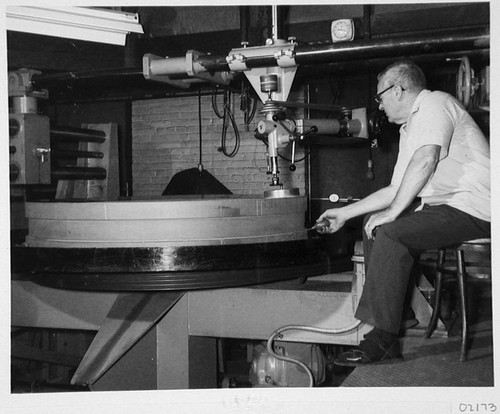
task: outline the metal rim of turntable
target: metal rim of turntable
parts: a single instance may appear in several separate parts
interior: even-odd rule
[[[18,259],[13,261],[13,270],[20,274],[30,274],[30,278],[42,285],[65,289],[103,291],[140,291],[205,289],[244,286],[310,277],[349,270],[352,266],[350,259],[332,260],[324,250],[317,239],[298,241],[239,245],[160,248],[76,249],[14,247],[13,254]],[[122,267],[116,268],[110,258],[122,261]]]

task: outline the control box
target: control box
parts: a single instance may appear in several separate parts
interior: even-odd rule
[[[50,145],[50,122],[48,117],[42,115],[25,113],[27,114],[9,114],[9,138],[10,184],[50,184],[51,180]]]

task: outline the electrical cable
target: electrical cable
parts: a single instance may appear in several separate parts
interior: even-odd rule
[[[212,94],[212,107],[217,117],[223,120],[221,141],[221,145],[218,149],[226,156],[232,158],[238,153],[240,145],[240,137],[238,128],[231,109],[231,91],[226,89],[223,94],[223,110],[221,114],[217,105],[216,90],[215,88]],[[232,151],[228,152],[226,144],[227,136],[227,130],[229,123],[233,127],[235,143]]]
[[[248,85],[243,82],[240,97],[240,108],[243,113],[244,117],[245,130],[248,132],[249,130],[249,125],[252,121],[255,115],[257,107],[257,99],[251,95]]]
[[[257,100],[256,98],[252,98],[252,108],[249,115],[246,117],[245,122],[247,125],[251,123],[254,118],[256,112],[257,106]]]
[[[332,334],[334,335],[348,332],[358,327],[363,322],[357,321],[347,327],[339,328],[321,328],[303,325],[286,325],[274,331],[267,341],[267,349],[268,353],[277,359],[295,364],[303,368],[309,377],[309,387],[314,387],[314,376],[309,367],[301,361],[282,355],[277,354],[274,350],[273,345],[275,338],[282,336],[282,332],[289,330],[299,330],[325,334]]]
[[[217,88],[216,88],[214,89],[213,90],[211,96],[212,107],[215,113],[218,118],[222,119],[224,115],[219,112],[217,104]]]

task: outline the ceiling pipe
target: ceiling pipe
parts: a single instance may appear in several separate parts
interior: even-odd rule
[[[109,69],[82,71],[72,71],[60,73],[38,74],[41,76],[32,76],[31,83],[33,89],[38,90],[57,86],[61,86],[61,84],[69,84],[82,81],[92,81],[97,80],[101,82],[110,81],[117,79],[121,79],[134,78],[140,76],[142,77],[142,68],[111,68]]]
[[[295,61],[298,66],[305,65],[337,64],[345,62],[406,56],[430,55],[451,53],[459,51],[473,51],[490,48],[490,37],[489,28],[474,28],[451,30],[435,35],[416,36],[378,39],[371,39],[322,45],[296,45],[294,52]],[[117,77],[136,75],[140,69],[132,69],[128,68],[114,71],[107,70],[78,73],[74,72],[47,75],[37,74],[33,76],[32,83],[34,89],[42,89],[58,83],[71,82],[81,80],[98,79],[104,76]],[[200,55],[195,56],[193,62],[199,71],[214,72],[229,72],[230,68],[227,62],[226,56]],[[278,65],[275,55],[271,53],[267,55],[249,56],[245,59],[246,68],[273,67]]]
[[[323,45],[296,45],[294,56],[297,65],[307,65],[346,62],[352,60],[368,59],[425,54],[452,52],[459,50],[471,50],[489,48],[490,38],[489,29],[482,29],[473,28],[449,31],[436,35],[415,36],[388,39],[372,39]],[[207,72],[231,71],[225,57],[199,55],[195,60],[196,66],[204,68]],[[245,66],[249,69],[253,68],[278,66],[277,60],[273,52],[267,55],[247,56],[245,60]]]
[[[333,63],[328,63],[320,65],[303,65],[301,70],[297,76],[300,79],[306,79],[311,76],[317,76],[324,73],[362,73],[368,71],[380,71],[386,67],[394,61],[394,57],[383,57],[381,58],[341,61]],[[477,59],[483,61],[489,60],[489,49],[477,49],[475,50],[459,50],[451,52],[428,54],[407,54],[403,58],[411,60],[420,65],[436,64],[436,62],[446,63],[447,59],[459,61],[462,56],[466,55],[473,59]]]
[[[310,46],[304,46],[296,48],[295,61],[299,64],[319,64],[364,59],[422,54],[430,54],[448,52],[459,50],[471,50],[485,48],[489,48],[490,35],[488,29],[478,29],[464,30],[450,31],[440,35],[420,36],[414,36],[402,38],[366,40],[341,44],[328,45],[320,47]]]
[[[476,29],[464,30],[452,31],[436,35],[416,36],[388,39],[364,40],[324,45],[297,45],[294,50],[294,58],[297,65],[309,65],[345,62],[355,60],[414,55],[426,55],[438,53],[453,52],[459,50],[471,50],[489,48],[490,35],[488,29]],[[247,56],[244,63],[247,68],[269,67],[278,66],[277,58],[271,53],[267,55]],[[219,65],[215,64],[217,58],[200,56],[197,64],[218,71],[226,71],[230,68],[225,62]]]

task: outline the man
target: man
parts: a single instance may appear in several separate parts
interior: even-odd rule
[[[326,210],[317,220],[318,232],[323,233],[334,233],[351,218],[372,213],[365,218],[364,233],[366,280],[355,317],[373,328],[365,335],[358,348],[341,354],[334,362],[339,365],[355,366],[401,358],[398,336],[406,291],[415,256],[424,251],[490,235],[490,162],[488,141],[471,117],[457,100],[447,93],[427,90],[425,77],[421,69],[410,61],[399,61],[386,68],[378,77],[376,101],[392,123],[400,124],[400,140],[398,157],[390,184],[361,200],[345,207]]]

